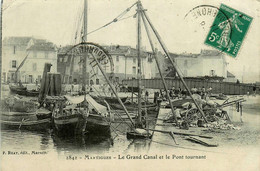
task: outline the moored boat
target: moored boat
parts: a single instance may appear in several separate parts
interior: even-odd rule
[[[92,96],[94,95],[90,96],[99,103],[105,105],[104,99],[105,100],[106,100],[107,103],[111,104],[115,103],[118,104],[118,99],[116,97],[102,96]],[[123,103],[126,102],[126,101],[128,97],[122,97],[120,98]]]
[[[50,129],[51,120],[50,119],[34,120],[24,120],[24,119],[20,121],[14,121],[0,120],[1,128],[2,129],[15,129],[35,131],[41,131]]]
[[[142,108],[141,106],[142,110],[146,109],[148,111],[158,111],[159,106],[156,104],[150,103],[152,104],[147,104],[142,106]],[[135,103],[125,102],[127,103],[124,103],[125,106],[128,111],[136,111],[137,109],[137,104]],[[122,110],[123,110],[122,106],[120,104],[116,103],[111,103],[110,105],[113,109]]]
[[[54,126],[57,133],[61,135],[77,135],[86,133],[90,134],[94,134],[105,135],[110,136],[110,120],[109,115],[105,106],[98,104],[92,97],[88,95],[84,96],[71,96],[65,95],[67,96],[63,96],[63,99],[58,101],[56,99],[53,104],[57,104],[56,105],[53,110],[53,114]],[[50,97],[46,98],[50,100]],[[62,96],[58,97],[61,98]]]
[[[29,90],[25,87],[22,85],[9,84],[9,88],[12,93],[17,94],[22,96],[35,97],[39,95],[39,91],[37,90]]]
[[[101,135],[110,136],[111,132],[110,128],[111,122],[110,115],[106,107],[96,102],[90,95],[86,95],[86,101],[88,105],[88,115],[86,118],[86,125],[85,130],[87,134],[97,135]],[[68,101],[72,104],[77,105],[84,103],[84,96],[65,96]]]
[[[9,84],[9,88],[11,92],[19,95],[26,95],[26,92],[27,88],[21,85],[11,84]]]

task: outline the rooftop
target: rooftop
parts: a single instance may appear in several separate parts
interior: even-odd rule
[[[203,51],[202,49],[200,54],[203,56],[221,56],[222,54],[220,51],[216,50],[207,50],[203,49]]]
[[[198,54],[189,53],[185,53],[187,52],[179,54],[175,53],[170,53],[170,56],[173,58],[180,58],[184,57],[189,58],[196,58],[201,56],[202,57],[217,56],[221,56],[222,54],[222,53],[216,50],[200,50],[202,51]]]
[[[58,53],[61,54],[65,54],[74,46],[72,45],[68,45],[58,48]]]
[[[45,41],[47,42],[42,42],[40,41],[35,43],[26,50],[30,50],[45,51],[55,51],[56,49],[56,47],[53,43],[49,42]]]
[[[5,37],[3,41],[3,44],[6,45],[22,45],[27,46],[27,45],[31,39],[33,37]]]
[[[55,51],[56,47],[53,43],[46,41],[48,40],[43,39],[39,39],[32,37],[5,37],[3,41],[3,44],[6,45],[20,45],[29,47],[27,49],[27,50],[31,50],[48,51]]]
[[[109,46],[103,46],[105,50],[106,49],[111,55],[122,55],[134,57],[137,56],[137,49],[133,48],[129,46],[128,46],[113,45]],[[146,51],[145,53],[142,49],[141,54],[141,56],[144,57],[146,56]]]

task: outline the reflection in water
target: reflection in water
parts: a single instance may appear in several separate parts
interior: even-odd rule
[[[151,142],[148,138],[147,140],[145,139],[136,139],[134,140],[130,143],[128,147],[127,152],[132,152],[141,153],[148,152],[150,147]]]
[[[111,125],[112,129],[112,133],[116,134],[111,136],[115,138],[114,141],[111,137],[107,137],[95,135],[89,135],[73,137],[59,137],[50,130],[44,132],[32,131],[21,130],[21,131],[17,129],[13,130],[1,130],[1,150],[12,150],[16,151],[25,150],[31,151],[29,150],[45,150],[49,152],[54,152],[59,154],[73,152],[101,153],[114,152],[120,153],[123,152],[137,152],[149,149],[150,141],[142,140],[127,140],[126,137],[125,132],[129,131],[129,124],[123,123],[112,123]],[[3,112],[0,108],[0,115],[1,119],[10,121],[33,120],[37,119],[35,115],[31,115],[11,116],[9,112]],[[6,91],[2,91],[4,97],[9,97],[9,89],[10,88],[6,87]]]
[[[49,132],[34,132],[28,131],[22,130],[24,131],[14,130],[1,130],[1,149],[6,150],[48,150],[52,148],[50,145],[51,144],[50,140],[50,136]]]
[[[79,152],[94,152],[96,153],[101,152],[105,152],[109,151],[109,148],[111,148],[113,143],[112,139],[108,137],[97,136],[89,135],[84,136],[66,137],[60,137],[54,134],[52,136],[54,145],[57,150],[57,151],[70,152],[68,151]]]
[[[18,151],[25,150],[32,151],[30,150],[40,151],[45,150],[49,152],[54,152],[59,154],[72,153],[101,154],[113,152],[125,153],[136,152],[148,152],[150,144],[150,140],[127,140],[125,135],[119,136],[114,140],[109,137],[105,137],[94,135],[89,135],[73,137],[60,137],[56,135],[51,131],[43,132],[19,131],[20,130],[1,130],[1,150],[11,150]]]
[[[41,150],[45,150],[49,148],[50,134],[48,133],[44,133],[43,135],[42,133],[41,140]]]

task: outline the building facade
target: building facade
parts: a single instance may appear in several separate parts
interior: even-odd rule
[[[15,82],[20,81],[23,83],[33,83],[40,82],[42,76],[45,63],[51,63],[52,67],[51,72],[57,72],[57,49],[54,44],[43,39],[38,39],[31,37],[6,37],[3,42],[3,71],[2,69],[3,82]]]
[[[27,52],[26,51],[28,44],[31,38],[29,37],[7,37],[3,39],[2,50],[2,82],[6,83],[7,82],[11,82],[15,80],[15,72],[20,63],[21,63],[26,56]]]
[[[137,78],[137,50],[128,46],[121,46],[117,45],[117,46],[112,45],[110,46],[103,46],[104,49],[111,55],[112,59],[112,63],[110,62],[106,64],[102,64],[102,68],[109,77],[114,80],[111,80],[120,84],[123,79]],[[72,46],[67,46],[59,49],[58,54],[57,64],[58,72],[62,73],[63,77],[64,83],[81,83],[82,79],[82,64],[79,56],[74,56],[70,53],[67,53]],[[153,70],[155,64],[151,54],[147,52],[142,51],[141,56],[141,60],[142,78],[146,78],[146,79],[150,78],[155,77]],[[87,72],[87,79],[88,83],[96,85],[105,84],[105,79],[101,72],[97,66],[92,67],[88,64],[86,68]]]
[[[206,77],[227,78],[227,63],[223,54],[218,51],[212,50],[200,50],[202,51],[198,54],[175,54],[171,53],[172,58],[176,63],[180,72],[183,77]],[[164,67],[167,69],[163,71],[165,75],[169,74],[170,71],[172,67],[170,61],[169,63],[169,59],[165,58],[164,63]]]

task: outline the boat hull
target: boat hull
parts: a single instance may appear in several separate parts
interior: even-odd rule
[[[35,97],[39,95],[39,91],[33,90],[27,90],[27,89],[26,87],[22,87],[10,85],[9,88],[12,93],[24,96]]]
[[[150,104],[148,105],[145,106],[147,107],[142,106],[143,111],[145,108],[146,108],[148,112],[149,111],[157,111],[158,109],[158,105],[156,104]],[[136,111],[138,110],[137,105],[129,104],[124,104],[127,110],[130,111]],[[118,103],[114,103],[116,104],[110,104],[110,105],[113,109],[122,110],[123,110],[123,107]]]
[[[182,105],[185,103],[189,102],[193,102],[192,99],[178,99],[180,100],[171,101],[173,107],[180,108],[182,108]],[[170,104],[168,104],[164,107],[167,108],[171,108]]]
[[[105,99],[107,103],[111,104],[115,103],[119,103],[117,98],[115,97],[107,97],[103,96],[99,97],[93,96],[91,97],[99,103],[103,105],[107,105],[106,104],[104,101]],[[128,97],[124,97],[120,98],[123,103],[126,102],[127,98]]]
[[[107,136],[111,136],[111,125],[109,117],[105,117],[101,115],[97,114],[90,114],[87,118],[87,122],[86,129],[87,133],[93,135]]]
[[[143,134],[138,133],[134,132],[127,132],[127,139],[151,139],[152,138],[152,134],[149,133]]]
[[[83,133],[85,129],[86,124],[86,120],[83,116],[79,114],[74,114],[76,115],[72,115],[64,116],[54,117],[54,123],[55,131],[60,135],[72,135],[83,134]]]
[[[0,121],[1,125],[1,129],[5,130],[6,129],[10,129],[23,130],[38,131],[42,131],[50,129],[51,122],[50,119],[42,119],[44,120],[28,121],[8,121],[2,120]]]

